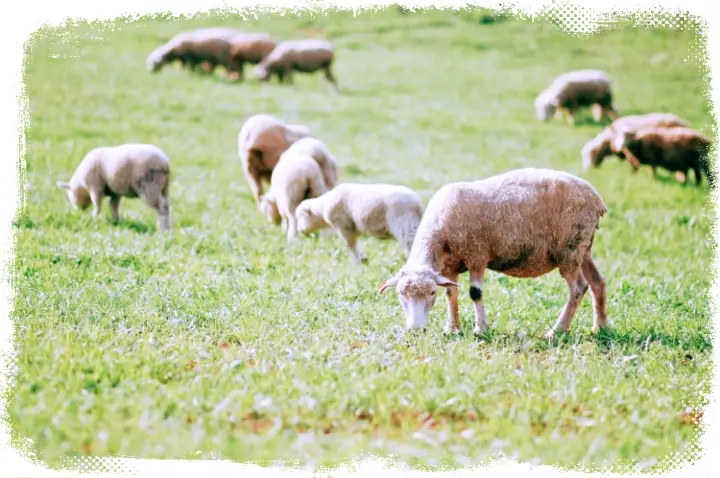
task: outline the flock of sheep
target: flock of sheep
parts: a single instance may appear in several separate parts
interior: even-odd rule
[[[608,326],[605,279],[591,258],[591,250],[600,219],[608,211],[601,197],[591,183],[564,171],[530,168],[511,170],[482,180],[450,183],[438,189],[425,208],[417,193],[402,185],[350,183],[338,183],[338,162],[325,143],[315,137],[306,125],[288,123],[270,114],[255,114],[246,120],[238,134],[238,152],[246,180],[259,210],[273,225],[280,225],[289,240],[318,231],[334,230],[344,241],[354,262],[368,262],[357,240],[362,236],[396,239],[407,250],[406,264],[393,276],[378,286],[379,294],[394,286],[403,309],[408,330],[425,328],[439,288],[445,288],[448,304],[447,333],[459,331],[457,276],[469,271],[471,285],[469,292],[475,311],[475,333],[482,334],[489,328],[483,302],[483,277],[487,269],[514,277],[535,278],[557,269],[568,285],[568,300],[546,337],[568,331],[576,311],[589,287],[593,299],[594,331]],[[627,159],[635,172],[642,165],[674,171],[684,183],[691,168],[699,185],[702,173],[714,184],[709,159],[710,141],[672,113],[658,113],[619,117],[613,108],[611,81],[603,71],[581,70],[560,75],[536,98],[535,107],[539,121],[566,114],[572,124],[578,109],[590,106],[597,122],[607,115],[613,122],[581,149],[583,168],[598,167],[604,158],[613,155]],[[74,208],[86,209],[92,204],[94,218],[99,214],[103,197],[108,195],[113,219],[117,221],[120,198],[140,197],[156,211],[159,230],[171,230],[169,201],[170,167],[167,155],[154,144],[126,144],[95,148],[86,155],[69,182],[58,181]],[[205,62],[211,70],[222,64],[229,73],[242,73],[242,63],[255,63],[261,79],[276,71],[282,82],[293,69],[304,71],[323,69],[331,83],[332,48],[325,41],[311,40],[274,44],[266,34],[242,34],[223,27],[182,33],[149,55],[148,64],[154,72],[163,64],[176,60],[192,69]]]
[[[338,93],[337,82],[332,72],[334,53],[332,46],[328,41],[317,39],[288,40],[278,43],[268,33],[250,33],[227,27],[211,27],[180,33],[151,53],[147,59],[147,69],[152,72],[158,72],[164,65],[177,61],[180,67],[195,71],[199,67],[210,74],[219,66],[224,67],[228,78],[243,79],[245,62],[255,66],[253,72],[260,81],[268,81],[273,74],[277,76],[280,83],[287,82],[291,84],[293,71],[312,73],[322,69],[326,78]]]

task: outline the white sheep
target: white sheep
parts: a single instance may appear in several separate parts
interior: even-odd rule
[[[271,223],[277,224],[282,222],[283,231],[287,233],[287,239],[291,240],[296,237],[297,233],[295,214],[296,209],[303,200],[310,198],[315,198],[325,193],[327,189],[321,169],[316,160],[308,154],[300,151],[293,151],[287,150],[281,157],[272,174],[270,191],[262,197],[259,208]]]
[[[280,42],[271,53],[255,66],[254,73],[261,81],[268,81],[272,75],[276,74],[280,83],[286,80],[292,84],[292,72],[312,73],[322,69],[326,79],[333,87],[335,92],[339,92],[337,82],[332,72],[332,66],[334,59],[334,51],[331,43],[321,39],[303,39],[299,40],[291,40]]]
[[[338,176],[337,165],[337,160],[325,143],[318,139],[311,137],[304,137],[293,143],[284,154],[304,154],[314,158],[322,170],[323,178],[328,189],[334,188],[337,183]]]
[[[305,235],[313,231],[332,227],[345,242],[350,251],[354,263],[365,263],[367,258],[357,241],[362,234],[382,239],[394,238],[409,251],[414,239],[416,231],[423,214],[423,203],[418,194],[405,186],[382,184],[343,183],[317,198],[305,200],[297,208],[295,212],[298,232]]]
[[[470,294],[475,310],[475,333],[482,334],[489,328],[483,304],[483,283],[486,269],[521,278],[536,278],[557,269],[569,286],[569,299],[547,336],[552,337],[558,329],[567,331],[589,284],[593,298],[594,312],[594,330],[607,326],[605,280],[591,259],[591,249],[600,218],[606,213],[606,206],[595,188],[585,180],[564,172],[545,169],[526,168],[514,170],[477,181],[450,183],[439,189],[428,204],[407,261],[397,274],[377,287],[380,294],[394,285],[404,311],[407,329],[423,329],[427,326],[429,312],[435,302],[437,286],[447,288],[448,316],[446,332],[455,332],[459,329],[458,306],[458,275],[468,271],[471,280]]]
[[[96,219],[101,210],[103,196],[109,196],[112,218],[115,223],[119,220],[119,206],[121,198],[142,198],[157,214],[157,227],[163,231],[169,231],[171,227],[170,210],[168,196],[170,180],[170,168],[168,156],[156,145],[130,143],[117,146],[97,147],[88,152],[78,166],[69,182],[57,181],[57,186],[67,192],[67,196],[74,209],[86,210],[92,203],[93,207],[92,217]]]
[[[606,73],[600,70],[579,70],[566,73],[559,76],[544,90],[536,97],[535,102],[536,115],[539,120],[548,121],[553,114],[558,117],[564,113],[568,115],[569,124],[575,124],[575,113],[580,107],[592,106],[594,120],[599,122],[605,114],[611,119],[618,117],[613,107],[613,97],[610,79]]]
[[[279,160],[280,156],[296,141],[311,134],[309,128],[303,125],[295,124],[289,124],[269,114],[256,114],[247,119],[243,125],[238,135],[238,150],[245,176],[257,205],[259,205],[263,192],[262,181],[270,182],[273,169]]]

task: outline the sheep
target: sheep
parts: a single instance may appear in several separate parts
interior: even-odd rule
[[[617,151],[612,148],[612,131],[610,126],[608,126],[594,138],[586,143],[581,150],[581,156],[582,166],[585,171],[593,167],[599,167],[606,156],[617,155],[620,159],[625,159],[625,154],[621,151]],[[687,122],[675,115],[670,113],[655,112],[641,115],[630,115],[619,118],[612,122],[611,125],[615,130],[630,131],[635,131],[640,128],[647,126],[659,126],[672,127],[679,126],[684,127],[688,126]]]
[[[156,73],[165,65],[176,61],[192,70],[205,61],[209,66],[208,71],[211,72],[219,65],[225,66],[229,65],[231,42],[232,37],[242,36],[245,32],[227,27],[214,27],[183,32],[179,33],[167,42],[156,49],[148,55],[146,62],[147,69],[152,73]]]
[[[229,53],[229,65],[228,70],[229,74],[236,74],[239,80],[243,78],[244,64],[248,63],[255,66],[276,48],[276,42],[269,34],[263,33],[248,33],[243,35],[238,35],[232,38]]]
[[[537,118],[542,121],[548,121],[553,114],[558,118],[564,113],[568,115],[568,123],[575,124],[575,112],[581,107],[592,106],[593,116],[596,122],[600,122],[604,114],[612,120],[618,117],[612,105],[613,97],[610,79],[606,73],[600,70],[579,70],[566,73],[559,76],[535,98],[535,106]]]
[[[150,144],[127,143],[122,145],[97,147],[88,152],[78,166],[69,182],[57,181],[57,186],[66,191],[68,199],[75,210],[86,210],[91,203],[93,207],[92,217],[96,220],[101,210],[103,196],[109,196],[112,219],[115,224],[119,219],[119,206],[121,198],[141,198],[157,213],[157,227],[165,233],[172,228],[168,195],[170,180],[170,168],[168,156],[157,146]]]
[[[413,243],[416,231],[423,214],[423,203],[417,193],[404,186],[385,184],[373,184],[343,183],[317,198],[304,200],[295,211],[298,233],[306,235],[314,231],[332,227],[344,241],[350,252],[353,263],[367,263],[367,257],[358,243],[358,237],[363,234],[381,239],[394,238],[409,251]]]
[[[287,81],[292,84],[292,71],[307,73],[312,73],[322,68],[326,79],[332,86],[335,92],[339,92],[339,87],[331,69],[334,59],[334,49],[329,41],[318,39],[286,40],[278,44],[274,50],[255,66],[254,71],[255,76],[262,81],[268,81],[272,75],[276,74],[280,83]]]
[[[303,125],[286,123],[272,115],[264,114],[257,114],[248,118],[241,128],[238,137],[238,149],[245,177],[250,187],[253,197],[258,205],[263,194],[263,180],[270,183],[272,172],[280,157],[295,141],[311,135],[309,128]]]
[[[272,173],[270,190],[262,197],[259,208],[272,224],[282,223],[283,231],[287,233],[288,242],[297,236],[295,213],[297,207],[303,200],[320,196],[328,190],[324,181],[322,171],[316,160],[305,152],[287,150],[281,157]]]
[[[565,172],[547,169],[526,168],[513,170],[476,181],[450,183],[440,188],[429,202],[405,264],[395,275],[377,286],[379,295],[394,285],[404,312],[407,330],[423,329],[427,326],[429,312],[436,301],[436,287],[445,287],[448,305],[446,333],[459,332],[458,301],[458,275],[469,271],[471,284],[469,294],[474,306],[476,334],[484,334],[489,328],[483,302],[483,283],[486,269],[517,278],[536,278],[557,269],[568,285],[569,297],[556,322],[545,336],[552,339],[557,330],[568,331],[577,309],[589,285],[593,298],[595,331],[608,326],[606,310],[606,281],[591,258],[591,250],[600,219],[608,210],[595,188],[585,180]]]
[[[284,154],[304,153],[312,157],[317,162],[320,167],[326,187],[330,189],[334,188],[337,183],[338,172],[337,171],[337,161],[335,157],[330,151],[326,144],[320,140],[312,137],[304,137],[293,143]]]
[[[696,184],[700,185],[702,181],[702,172],[706,175],[711,186],[714,184],[714,175],[709,162],[710,140],[698,131],[688,127],[670,127],[648,126],[635,131],[619,130],[612,129],[612,146],[615,150],[622,151],[631,165],[633,172],[637,171],[642,164],[650,165],[653,178],[657,173],[657,166],[675,173],[679,181],[686,185],[688,170],[693,169],[695,177]]]

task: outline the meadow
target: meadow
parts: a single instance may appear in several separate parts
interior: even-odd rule
[[[711,278],[713,209],[707,184],[682,186],[668,172],[653,180],[647,167],[632,175],[627,163],[611,157],[596,170],[582,171],[579,149],[601,130],[586,111],[574,127],[563,121],[538,122],[532,100],[556,75],[572,69],[603,68],[614,81],[616,107],[621,115],[667,110],[714,137],[700,40],[695,29],[619,27],[588,36],[571,36],[547,21],[484,16],[479,10],[408,12],[390,8],[376,11],[262,15],[257,18],[202,16],[191,19],[150,18],[42,29],[28,41],[24,78],[30,116],[22,175],[22,206],[14,223],[16,238],[12,268],[14,340],[17,348],[16,376],[6,393],[14,443],[53,467],[81,455],[174,458],[216,457],[260,463],[333,465],[370,453],[425,467],[477,465],[499,455],[527,462],[565,467],[657,468],[690,456],[701,430],[693,410],[702,410],[709,385],[712,347],[708,290]],[[415,189],[425,202],[446,182],[481,178],[517,167],[551,167],[577,174],[594,184],[609,207],[592,248],[595,261],[607,278],[610,330],[594,336],[589,293],[578,310],[570,333],[551,342],[542,338],[567,299],[567,286],[557,272],[532,281],[487,273],[484,294],[491,332],[484,340],[472,337],[473,316],[466,275],[460,278],[461,335],[444,336],[446,303],[439,298],[426,334],[405,334],[402,311],[394,293],[378,296],[375,287],[403,266],[405,255],[397,243],[363,238],[368,265],[353,265],[339,237],[303,238],[291,243],[255,209],[237,154],[237,133],[247,116],[268,112],[289,122],[306,123],[340,160],[340,182],[395,182]],[[320,75],[295,75],[293,86],[247,80],[243,83],[169,67],[154,75],[145,70],[146,55],[179,31],[218,24],[271,33],[280,39],[325,37],[336,46],[335,72],[342,94],[334,96]],[[156,232],[154,213],[139,200],[123,200],[120,224],[112,225],[106,201],[99,220],[73,210],[54,182],[69,179],[84,154],[94,146],[148,141],[167,151],[172,163],[171,209],[175,231],[166,237]]]

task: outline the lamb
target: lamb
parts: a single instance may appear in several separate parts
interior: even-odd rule
[[[575,124],[575,112],[581,107],[592,106],[593,116],[596,122],[600,122],[605,114],[613,121],[617,116],[612,104],[613,98],[610,79],[606,73],[600,70],[579,70],[566,73],[559,76],[544,90],[536,97],[535,102],[536,115],[539,120],[548,121],[551,116],[559,117],[564,113],[568,115],[568,123]]]
[[[263,190],[262,181],[270,182],[273,169],[279,160],[281,155],[297,140],[311,135],[309,128],[303,125],[286,123],[272,115],[264,114],[256,114],[246,120],[241,129],[238,136],[238,149],[245,177],[248,182],[255,201],[259,205]]]
[[[242,31],[227,27],[215,27],[181,32],[149,54],[146,62],[147,68],[151,73],[156,73],[165,65],[178,60],[183,67],[188,67],[193,70],[202,63],[208,63],[210,73],[219,65],[225,66],[229,65],[231,42],[231,38],[243,35]]]
[[[626,159],[623,151],[617,151],[612,148],[612,131],[610,125],[594,138],[584,145],[581,151],[581,157],[583,169],[587,171],[591,167],[598,167],[607,156],[616,155],[622,159]],[[673,127],[678,126],[685,127],[689,125],[676,115],[669,113],[655,112],[642,115],[630,115],[616,119],[610,124],[615,130],[630,131],[636,131],[640,128],[648,126],[658,126]]]
[[[272,75],[276,74],[280,83],[287,79],[288,83],[292,83],[292,71],[307,73],[313,73],[318,70],[322,69],[326,80],[332,85],[335,92],[340,92],[331,68],[334,60],[334,49],[329,41],[318,39],[295,40],[283,41],[255,67],[254,73],[262,81],[268,81]]]
[[[436,287],[445,287],[448,305],[446,333],[459,331],[458,304],[458,275],[469,271],[471,283],[470,297],[474,304],[476,334],[482,334],[489,329],[483,302],[483,283],[486,269],[519,278],[536,278],[557,269],[568,285],[569,299],[546,337],[552,338],[558,329],[567,332],[589,285],[593,298],[595,331],[608,326],[606,311],[606,281],[591,258],[591,250],[600,219],[608,211],[598,191],[585,180],[565,172],[547,169],[525,168],[506,172],[478,181],[449,183],[438,190],[429,202],[406,262],[399,272],[378,286],[379,295],[394,285],[404,312],[407,330],[423,329],[427,326],[429,312],[436,301]]]
[[[171,229],[170,211],[168,197],[170,178],[170,169],[168,156],[157,146],[150,144],[129,143],[116,146],[97,147],[88,152],[78,166],[69,182],[57,181],[57,186],[66,191],[68,199],[75,210],[86,210],[91,203],[93,207],[92,218],[96,219],[101,210],[103,196],[109,196],[113,222],[119,221],[119,205],[122,197],[133,198],[141,197],[157,214],[157,227],[165,233]]]
[[[357,242],[360,235],[372,236],[381,239],[394,238],[409,251],[413,243],[417,229],[423,214],[423,203],[417,193],[404,186],[385,184],[373,184],[343,183],[317,198],[304,200],[295,210],[298,232],[305,236],[314,231],[332,227],[347,245],[354,263],[367,263],[367,257]]]
[[[306,152],[289,150],[282,154],[280,159],[272,173],[270,190],[261,198],[260,209],[266,216],[270,222],[276,225],[282,221],[283,231],[287,233],[288,241],[294,239],[297,234],[295,214],[296,209],[303,200],[310,198],[315,198],[325,193],[327,189],[321,169],[316,160]]]
[[[326,144],[320,140],[312,137],[304,137],[293,143],[284,154],[288,154],[303,153],[312,157],[320,167],[326,187],[330,189],[334,188],[337,182],[338,173],[337,170],[337,161],[335,157],[330,151]]]
[[[635,173],[643,163],[651,167],[653,178],[657,173],[657,166],[676,173],[678,178],[683,184],[687,184],[687,174],[691,168],[694,172],[696,184],[700,185],[702,181],[702,172],[706,175],[710,184],[714,185],[714,176],[709,160],[710,140],[698,131],[688,127],[669,127],[649,126],[634,131],[618,130],[612,129],[612,147],[624,153]]]

